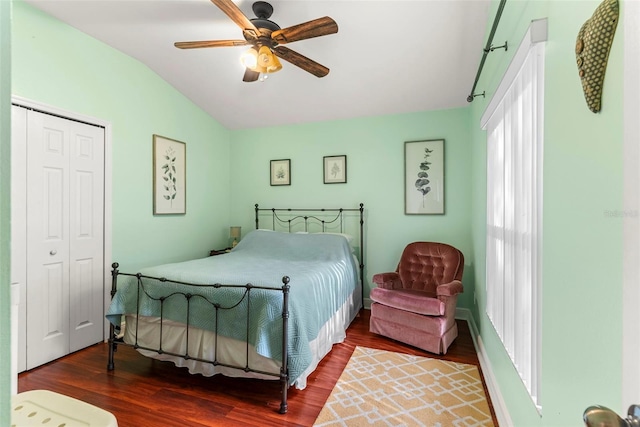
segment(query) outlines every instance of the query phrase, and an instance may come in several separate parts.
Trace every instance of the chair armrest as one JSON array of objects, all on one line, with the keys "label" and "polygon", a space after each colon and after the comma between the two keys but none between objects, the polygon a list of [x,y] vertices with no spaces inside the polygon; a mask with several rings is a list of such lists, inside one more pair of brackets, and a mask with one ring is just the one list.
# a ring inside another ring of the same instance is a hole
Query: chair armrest
[{"label": "chair armrest", "polygon": [[388,272],[384,273],[379,273],[374,275],[372,280],[378,287],[386,289],[391,289],[402,288],[400,278],[397,272]]},{"label": "chair armrest", "polygon": [[453,280],[452,282],[444,284],[439,285],[436,290],[437,296],[453,296],[463,292],[463,286],[460,280]]}]

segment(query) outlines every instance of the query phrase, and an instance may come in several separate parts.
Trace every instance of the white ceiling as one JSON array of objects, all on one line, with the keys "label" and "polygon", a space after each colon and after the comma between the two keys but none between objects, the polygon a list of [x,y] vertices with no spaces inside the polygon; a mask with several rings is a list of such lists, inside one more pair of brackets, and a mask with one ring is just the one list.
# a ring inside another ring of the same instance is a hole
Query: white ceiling
[{"label": "white ceiling", "polygon": [[[209,0],[25,0],[30,4],[119,50],[141,61],[228,129],[240,129],[451,108],[464,106],[471,89],[484,48],[490,0],[396,0],[376,1],[354,0],[272,0],[274,12],[270,19],[284,28],[324,16],[331,16],[340,27],[337,34],[290,43],[286,46],[330,68],[329,76],[318,78],[285,61],[282,70],[269,76],[265,82],[242,82],[244,70],[239,61],[240,54],[248,47],[230,47],[181,50],[172,46],[175,41],[242,39],[241,30]],[[250,0],[234,0],[247,17],[254,18]]]}]

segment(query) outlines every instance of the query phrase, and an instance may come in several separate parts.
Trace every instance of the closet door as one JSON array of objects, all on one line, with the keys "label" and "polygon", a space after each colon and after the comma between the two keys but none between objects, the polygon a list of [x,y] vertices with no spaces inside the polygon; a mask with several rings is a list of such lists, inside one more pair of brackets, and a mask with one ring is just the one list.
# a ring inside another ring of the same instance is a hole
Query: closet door
[{"label": "closet door", "polygon": [[69,179],[68,161],[70,128],[67,121],[28,110],[27,153],[28,163],[27,188],[27,370],[69,353]]},{"label": "closet door", "polygon": [[103,255],[104,135],[100,128],[30,110],[27,114],[27,329],[27,370],[102,340],[103,290],[102,259]]},{"label": "closet door", "polygon": [[70,352],[76,351],[103,340],[104,311],[104,270],[104,129],[72,121],[70,136],[70,186],[69,193],[70,201],[69,218],[70,254]]}]

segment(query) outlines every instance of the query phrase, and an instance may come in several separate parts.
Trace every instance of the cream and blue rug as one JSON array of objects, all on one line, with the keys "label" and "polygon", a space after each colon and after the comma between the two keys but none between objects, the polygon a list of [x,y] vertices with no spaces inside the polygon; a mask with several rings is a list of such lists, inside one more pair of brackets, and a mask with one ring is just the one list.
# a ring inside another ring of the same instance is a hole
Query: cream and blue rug
[{"label": "cream and blue rug", "polygon": [[362,347],[357,347],[313,426],[349,426],[422,426],[438,427],[461,426],[494,426],[478,370],[476,366]]}]

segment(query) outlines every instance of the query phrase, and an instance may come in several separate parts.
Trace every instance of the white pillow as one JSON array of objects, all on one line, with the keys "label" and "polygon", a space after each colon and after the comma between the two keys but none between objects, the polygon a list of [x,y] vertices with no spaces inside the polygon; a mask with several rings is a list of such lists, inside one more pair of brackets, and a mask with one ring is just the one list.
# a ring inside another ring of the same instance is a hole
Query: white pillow
[{"label": "white pillow", "polygon": [[319,232],[321,233],[316,233],[318,234],[337,235],[342,236],[347,240],[349,244],[351,244],[353,240],[353,236],[349,234],[342,233],[328,232]]}]

